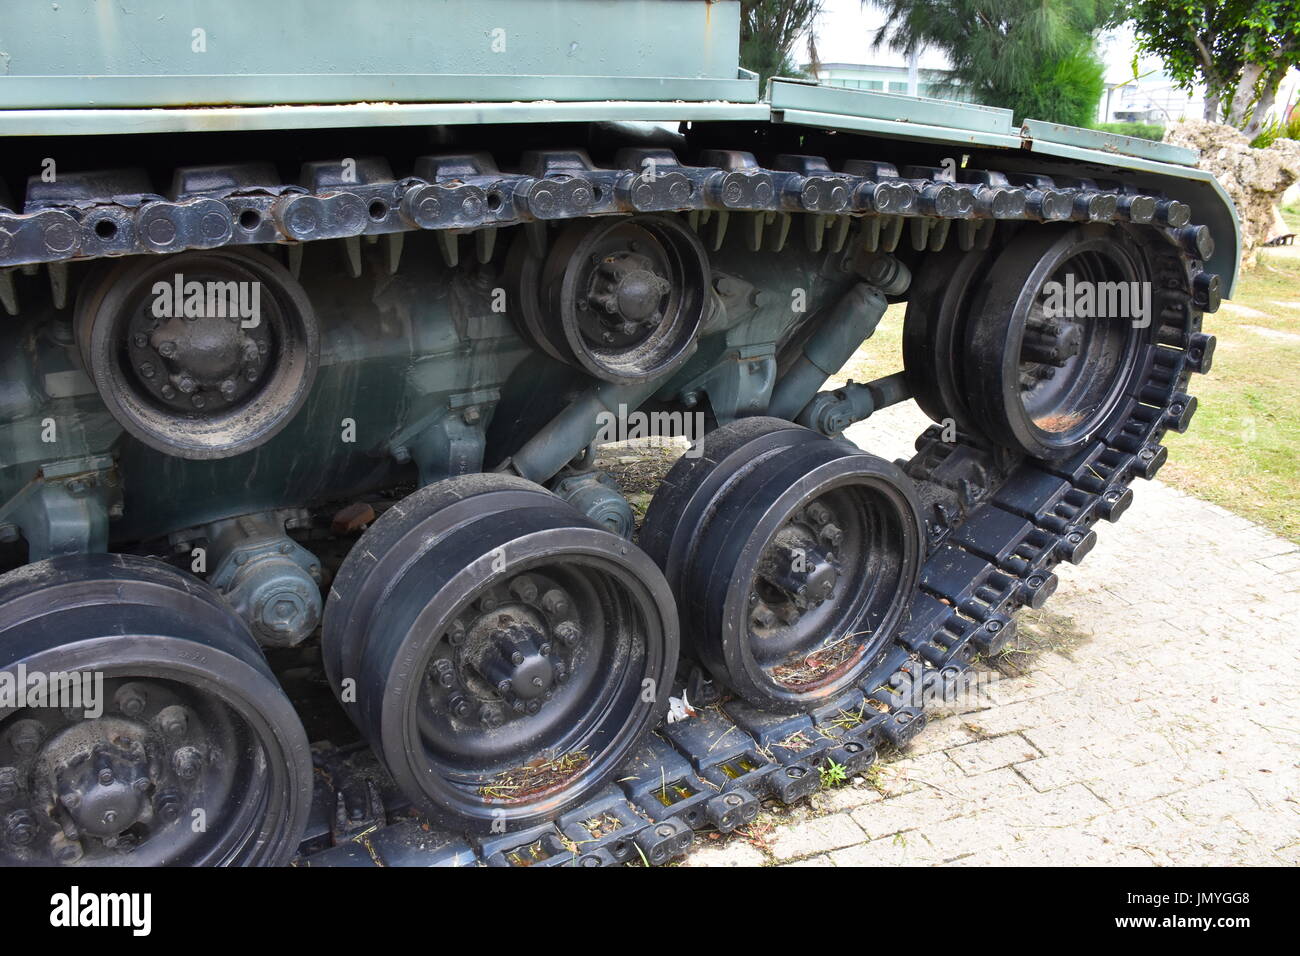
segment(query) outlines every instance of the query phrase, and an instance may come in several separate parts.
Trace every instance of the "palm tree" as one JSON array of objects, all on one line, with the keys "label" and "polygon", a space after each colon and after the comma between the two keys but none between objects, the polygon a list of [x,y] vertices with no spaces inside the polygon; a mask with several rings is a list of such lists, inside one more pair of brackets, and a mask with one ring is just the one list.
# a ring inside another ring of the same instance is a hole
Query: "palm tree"
[{"label": "palm tree", "polygon": [[1010,108],[1018,121],[1029,117],[1074,125],[1091,125],[1104,88],[1103,68],[1094,50],[1095,32],[1113,22],[1118,0],[865,0],[884,10],[886,23],[874,34],[873,43],[910,56],[924,46],[944,51],[952,67],[947,92],[982,104]]}]

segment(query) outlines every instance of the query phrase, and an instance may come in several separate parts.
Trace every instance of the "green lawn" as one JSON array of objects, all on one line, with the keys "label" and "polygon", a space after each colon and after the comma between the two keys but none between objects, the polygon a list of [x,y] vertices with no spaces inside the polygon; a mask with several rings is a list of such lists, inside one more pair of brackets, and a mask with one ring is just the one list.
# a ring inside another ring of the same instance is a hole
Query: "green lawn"
[{"label": "green lawn", "polygon": [[[1212,372],[1194,378],[1191,389],[1198,398],[1199,408],[1188,434],[1169,436],[1170,458],[1160,477],[1176,486],[1251,519],[1295,541],[1300,539],[1300,390],[1300,246],[1262,250],[1256,268],[1241,275],[1234,299],[1213,315],[1206,316],[1204,328],[1218,338]],[[1292,229],[1300,234],[1300,211],[1288,210],[1284,215]]]},{"label": "green lawn", "polygon": [[[1161,479],[1189,493],[1218,504],[1295,541],[1300,541],[1300,245],[1263,250],[1255,269],[1241,276],[1235,298],[1214,314],[1205,316],[1204,328],[1218,338],[1211,374],[1192,378],[1191,390],[1198,400],[1198,410],[1187,435],[1169,434],[1170,459],[1160,474]],[[859,351],[833,382],[866,381],[901,369],[901,334],[904,306],[892,306],[868,346]],[[1287,209],[1283,215],[1294,230],[1300,234],[1300,209]]]}]

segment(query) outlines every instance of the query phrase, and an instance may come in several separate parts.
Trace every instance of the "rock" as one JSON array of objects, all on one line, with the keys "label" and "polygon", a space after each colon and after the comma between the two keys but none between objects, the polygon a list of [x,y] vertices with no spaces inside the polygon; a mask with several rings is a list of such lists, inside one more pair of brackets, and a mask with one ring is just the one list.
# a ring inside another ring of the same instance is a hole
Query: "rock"
[{"label": "rock", "polygon": [[1242,267],[1249,268],[1255,264],[1258,247],[1282,232],[1277,207],[1287,189],[1300,180],[1300,141],[1277,139],[1268,149],[1253,149],[1244,135],[1233,127],[1197,120],[1187,120],[1168,126],[1164,138],[1167,142],[1200,150],[1200,167],[1214,174],[1236,205],[1242,228]]}]

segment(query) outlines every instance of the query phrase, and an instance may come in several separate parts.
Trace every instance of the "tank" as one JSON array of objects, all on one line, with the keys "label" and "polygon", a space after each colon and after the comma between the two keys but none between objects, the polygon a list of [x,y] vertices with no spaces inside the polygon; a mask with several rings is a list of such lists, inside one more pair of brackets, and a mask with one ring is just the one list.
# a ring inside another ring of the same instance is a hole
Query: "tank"
[{"label": "tank", "polygon": [[[853,775],[925,728],[927,693],[1007,645],[1020,607],[1040,608],[1056,587],[1055,565],[1080,561],[1167,457],[1161,439],[1192,421],[1191,375],[1209,370],[1215,341],[1201,326],[1236,281],[1237,216],[1221,187],[1181,148],[1029,120],[1017,127],[1008,110],[775,79],[764,87],[738,64],[739,4],[725,0],[413,0],[102,4],[65,0],[7,11],[0,29],[0,305],[0,860],[9,865],[389,864],[598,865],[674,859],[701,829],[732,830],[753,819],[762,801],[800,802],[831,766]],[[603,443],[652,433],[684,439],[642,515],[598,455]],[[932,418],[910,459],[889,462],[844,438],[846,428],[908,400]],[[905,303],[902,368],[873,381],[828,386],[895,303]]]}]

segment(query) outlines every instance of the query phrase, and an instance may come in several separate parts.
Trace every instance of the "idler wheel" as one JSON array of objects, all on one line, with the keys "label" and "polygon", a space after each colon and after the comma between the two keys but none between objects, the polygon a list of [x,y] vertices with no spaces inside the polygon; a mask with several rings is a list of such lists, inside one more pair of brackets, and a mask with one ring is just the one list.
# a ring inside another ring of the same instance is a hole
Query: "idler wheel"
[{"label": "idler wheel", "polygon": [[1035,457],[1051,459],[1065,457],[1090,441],[1140,385],[1143,353],[1160,323],[1151,269],[1143,252],[1123,227],[1055,226],[1024,231],[995,260],[973,301],[961,363],[972,416],[981,432],[998,444],[1018,448]]}]

